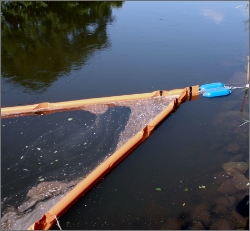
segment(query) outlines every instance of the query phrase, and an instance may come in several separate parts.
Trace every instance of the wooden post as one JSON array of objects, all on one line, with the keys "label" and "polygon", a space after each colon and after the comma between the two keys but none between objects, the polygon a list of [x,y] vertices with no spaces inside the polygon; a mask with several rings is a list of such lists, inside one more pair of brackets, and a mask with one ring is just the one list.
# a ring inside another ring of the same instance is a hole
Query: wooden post
[{"label": "wooden post", "polygon": [[[245,103],[248,91],[248,87],[247,89],[246,87],[244,97],[242,102],[241,111],[240,109],[240,114],[243,114],[244,105]],[[247,75],[247,84],[249,84],[249,57],[248,55],[248,60]]]},{"label": "wooden post", "polygon": [[248,57],[248,62],[247,75],[247,84],[249,84],[249,55]]}]

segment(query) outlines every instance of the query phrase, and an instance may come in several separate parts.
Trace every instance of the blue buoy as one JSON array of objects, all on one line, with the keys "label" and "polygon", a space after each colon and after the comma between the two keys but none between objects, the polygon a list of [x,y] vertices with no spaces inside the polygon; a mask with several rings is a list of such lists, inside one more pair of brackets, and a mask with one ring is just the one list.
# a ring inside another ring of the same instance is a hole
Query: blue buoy
[{"label": "blue buoy", "polygon": [[215,88],[223,87],[226,85],[220,82],[216,82],[216,83],[205,84],[200,86],[200,90],[212,89]]},{"label": "blue buoy", "polygon": [[219,88],[209,89],[205,91],[206,92],[202,95],[208,98],[216,97],[221,96],[225,96],[230,94],[231,92],[232,91],[228,88],[222,87]]}]

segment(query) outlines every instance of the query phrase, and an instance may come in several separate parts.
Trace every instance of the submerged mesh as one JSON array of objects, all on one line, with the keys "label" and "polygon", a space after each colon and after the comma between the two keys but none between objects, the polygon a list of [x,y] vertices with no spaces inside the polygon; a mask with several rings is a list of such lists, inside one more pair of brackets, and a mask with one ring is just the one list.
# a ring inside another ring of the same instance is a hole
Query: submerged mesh
[{"label": "submerged mesh", "polygon": [[80,181],[85,177],[105,159],[118,149],[132,137],[146,126],[151,120],[171,103],[178,95],[165,97],[155,97],[147,99],[122,101],[106,104],[97,104],[82,106],[79,110],[38,116],[20,117],[2,120],[2,188],[2,199],[1,204],[2,210],[1,229],[26,229],[57,203],[65,195]]},{"label": "submerged mesh", "polygon": [[154,118],[163,110],[175,99],[179,97],[179,95],[174,95],[172,96],[168,96],[164,97],[160,96],[147,99],[136,100],[132,100],[121,102],[116,102],[115,105],[121,106],[125,106],[130,107],[131,111],[128,122],[127,123],[124,130],[122,131],[120,135],[118,144],[116,149],[118,149],[137,133],[140,131]]}]

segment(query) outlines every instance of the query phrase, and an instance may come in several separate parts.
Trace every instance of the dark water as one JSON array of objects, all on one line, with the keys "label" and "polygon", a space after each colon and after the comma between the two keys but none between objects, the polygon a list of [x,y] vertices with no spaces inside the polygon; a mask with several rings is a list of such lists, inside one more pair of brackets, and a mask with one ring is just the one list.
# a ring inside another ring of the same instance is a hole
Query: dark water
[{"label": "dark water", "polygon": [[50,115],[26,116],[17,118],[5,119],[2,123],[2,151],[4,154],[2,157],[2,198],[5,198],[5,207],[16,206],[22,204],[26,196],[28,190],[43,181],[71,181],[76,179],[85,177],[90,172],[107,157],[114,152],[119,138],[119,134],[123,131],[128,119],[130,113],[130,109],[126,107],[115,107],[107,109],[102,115],[94,114],[88,111],[72,111],[59,113],[54,113]]},{"label": "dark water", "polygon": [[[248,17],[244,2],[146,2],[82,3],[78,5],[66,3],[50,3],[46,5],[19,5],[2,3],[2,79],[2,107],[47,102],[147,92],[162,89],[166,90],[220,81],[233,86],[243,86],[246,82],[246,73],[249,37],[246,22]],[[237,89],[230,96],[208,99],[200,96],[198,100],[185,103],[158,128],[154,133],[103,180],[59,220],[63,229],[188,229],[193,219],[193,209],[200,204],[208,203],[208,209],[212,219],[207,223],[203,221],[204,228],[210,229],[215,222],[220,219],[232,220],[231,210],[236,209],[236,205],[222,214],[213,212],[214,201],[220,197],[232,195],[240,202],[247,192],[242,190],[232,194],[224,194],[217,191],[221,184],[216,183],[217,174],[223,170],[221,165],[237,155],[241,155],[241,161],[248,162],[249,144],[249,123],[242,125],[249,117],[248,95],[243,108],[244,89]],[[2,165],[20,157],[21,153],[9,153],[2,149]],[[12,145],[11,140],[2,139],[2,144],[7,148]],[[244,225],[238,226],[234,224],[233,228],[244,228]],[[16,127],[17,131],[23,129],[21,125]],[[2,170],[2,180],[7,177]],[[2,134],[11,137],[11,134],[5,134],[2,127]]]}]

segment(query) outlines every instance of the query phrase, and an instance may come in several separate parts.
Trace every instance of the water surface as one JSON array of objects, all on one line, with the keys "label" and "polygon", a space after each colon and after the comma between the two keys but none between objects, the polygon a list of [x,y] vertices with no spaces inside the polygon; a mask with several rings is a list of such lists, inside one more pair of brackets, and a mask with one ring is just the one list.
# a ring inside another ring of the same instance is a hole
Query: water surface
[{"label": "water surface", "polygon": [[[243,86],[246,82],[247,55],[249,55],[247,22],[248,16],[244,2],[128,2],[110,3],[83,3],[79,5],[49,2],[47,6],[17,5],[2,5],[2,71],[1,75],[2,95],[2,107],[29,104],[148,92],[161,89],[167,90],[220,81],[233,86]],[[158,128],[153,134],[66,214],[59,220],[63,229],[183,229],[190,227],[194,207],[208,202],[207,209],[211,216],[211,221],[202,223],[206,229],[212,229],[212,225],[223,216],[212,212],[215,200],[226,195],[217,191],[221,184],[216,183],[217,174],[223,170],[220,165],[241,154],[241,161],[248,162],[249,145],[248,140],[249,123],[239,126],[249,118],[248,96],[243,106],[245,89],[237,89],[230,96],[208,99],[200,96],[198,100],[185,103]],[[10,153],[2,150],[2,160],[8,162],[11,156],[19,160],[23,153]],[[237,197],[237,204],[241,201],[246,191],[229,194]],[[4,140],[6,151],[12,143]],[[231,214],[232,210],[228,209],[226,213]],[[205,190],[198,186],[206,186]],[[182,226],[177,228],[176,223]],[[15,129],[21,129],[21,125]]]}]

